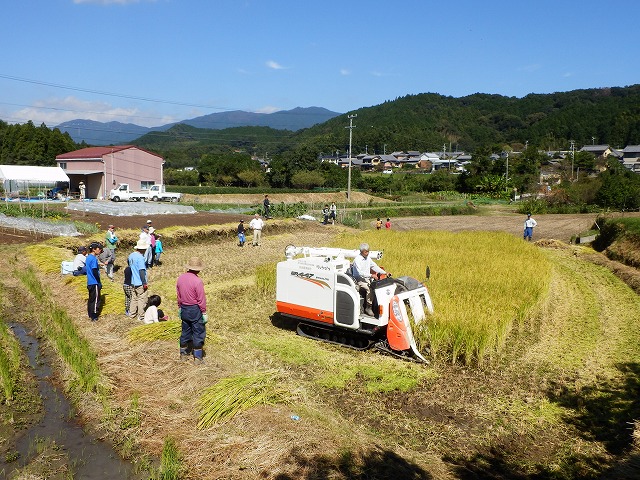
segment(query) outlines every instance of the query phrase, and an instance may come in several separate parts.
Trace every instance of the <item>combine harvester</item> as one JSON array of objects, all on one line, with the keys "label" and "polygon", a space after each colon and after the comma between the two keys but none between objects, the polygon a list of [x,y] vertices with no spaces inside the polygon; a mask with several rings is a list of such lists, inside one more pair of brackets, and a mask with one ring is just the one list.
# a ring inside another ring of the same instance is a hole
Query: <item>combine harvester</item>
[{"label": "combine harvester", "polygon": [[[277,310],[280,315],[298,322],[297,331],[299,335],[362,350],[372,347],[403,359],[428,363],[418,349],[412,331],[409,314],[416,325],[425,319],[425,308],[429,315],[433,313],[432,301],[425,285],[412,277],[382,278],[372,283],[374,317],[363,313],[363,299],[354,280],[350,275],[351,267],[349,259],[355,258],[360,251],[325,247],[297,247],[290,245],[285,248],[286,260],[278,263],[276,292]],[[382,259],[382,251],[369,251],[370,258],[377,260]]]}]

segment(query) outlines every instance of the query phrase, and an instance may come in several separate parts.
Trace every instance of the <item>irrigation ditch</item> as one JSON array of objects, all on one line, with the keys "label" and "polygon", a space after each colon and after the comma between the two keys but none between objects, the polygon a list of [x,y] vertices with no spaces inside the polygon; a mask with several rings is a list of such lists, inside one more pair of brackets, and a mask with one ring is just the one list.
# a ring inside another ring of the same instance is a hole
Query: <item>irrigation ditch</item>
[{"label": "irrigation ditch", "polygon": [[49,357],[43,351],[37,338],[28,331],[28,327],[21,323],[9,322],[10,327],[26,354],[32,372],[37,380],[38,391],[41,398],[43,411],[40,420],[22,431],[10,453],[2,458],[0,472],[3,477],[11,478],[20,475],[42,475],[33,478],[50,478],[56,475],[68,475],[72,478],[80,478],[90,480],[125,479],[141,479],[145,477],[134,474],[134,467],[120,458],[113,448],[105,442],[85,431],[75,415],[75,411],[60,388],[53,381],[53,371]]}]

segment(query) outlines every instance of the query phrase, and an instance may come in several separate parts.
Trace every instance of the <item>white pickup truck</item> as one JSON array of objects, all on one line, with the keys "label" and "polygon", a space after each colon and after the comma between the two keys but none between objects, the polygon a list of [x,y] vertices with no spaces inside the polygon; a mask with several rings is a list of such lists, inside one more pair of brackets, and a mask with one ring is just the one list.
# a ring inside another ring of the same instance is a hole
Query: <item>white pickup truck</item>
[{"label": "white pickup truck", "polygon": [[112,189],[109,195],[109,199],[115,202],[126,201],[142,201],[148,198],[148,192],[139,191],[137,192],[129,189],[129,184],[120,184],[117,189]]},{"label": "white pickup truck", "polygon": [[180,201],[181,197],[181,193],[167,192],[164,185],[155,184],[150,187],[148,194],[148,199],[155,201],[167,201],[176,202]]},{"label": "white pickup truck", "polygon": [[133,191],[129,189],[129,184],[120,184],[117,188],[110,191],[109,199],[115,202],[124,201],[143,201],[147,200],[158,201],[164,200],[165,201],[178,202],[181,198],[181,193],[166,192],[164,185],[155,184],[150,187],[148,191]]}]

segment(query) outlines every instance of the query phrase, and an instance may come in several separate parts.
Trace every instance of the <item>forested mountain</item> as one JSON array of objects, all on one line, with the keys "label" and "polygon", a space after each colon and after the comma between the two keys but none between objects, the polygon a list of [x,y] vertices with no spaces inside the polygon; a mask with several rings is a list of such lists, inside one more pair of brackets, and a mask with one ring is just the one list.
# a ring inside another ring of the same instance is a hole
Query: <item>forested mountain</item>
[{"label": "forested mountain", "polygon": [[[579,147],[585,144],[607,144],[619,148],[640,143],[640,85],[624,87],[579,90],[549,94],[532,94],[522,98],[478,94],[457,98],[431,93],[405,96],[376,106],[359,109],[306,129],[295,132],[264,127],[242,127],[212,130],[179,124],[163,132],[153,132],[128,142],[164,155],[168,167],[194,166],[203,154],[239,151],[271,158],[296,150],[304,151],[306,157],[319,154],[346,153],[349,144],[348,115],[358,114],[354,121],[352,152],[356,154],[361,152],[376,153],[413,150],[422,151],[461,150],[472,152],[480,147],[512,145],[517,148],[525,145],[554,150],[567,150],[571,139]],[[69,135],[56,129],[52,131],[45,126],[36,127],[30,122],[24,125],[10,125],[0,121],[0,161],[4,163],[53,164],[56,155],[78,148]]]},{"label": "forested mountain", "polygon": [[159,151],[163,155],[171,148],[173,155],[167,155],[170,165],[181,145],[193,153],[214,145],[227,145],[261,155],[268,153],[272,157],[299,147],[317,154],[346,153],[349,145],[348,115],[357,115],[354,122],[352,150],[354,154],[415,150],[420,151],[464,150],[471,153],[479,147],[512,145],[518,149],[528,145],[551,150],[567,150],[572,139],[578,147],[587,144],[606,144],[620,148],[633,144],[640,144],[640,85],[625,87],[579,90],[549,94],[532,94],[522,98],[483,94],[478,94],[457,98],[431,93],[405,96],[376,106],[364,108],[336,117],[324,123],[293,133],[267,129],[245,128],[216,130],[196,129],[188,130],[186,126],[173,127],[170,131],[146,135],[135,141],[141,146]]},{"label": "forested mountain", "polygon": [[528,144],[552,150],[568,149],[570,139],[578,145],[597,143],[623,148],[628,144],[640,144],[640,84],[635,86],[580,90],[549,94],[531,94],[521,98],[476,93],[467,97],[456,98],[430,93],[410,95],[372,107],[357,110],[295,134],[295,142],[317,147],[318,151],[329,152],[339,149],[344,152],[348,144],[347,115],[355,114],[353,136],[353,151],[359,153],[364,151],[380,153],[398,150],[439,151],[443,148],[472,151],[481,146],[496,144]]},{"label": "forested mountain", "polygon": [[47,166],[56,166],[55,157],[60,154],[66,153],[85,146],[76,144],[67,133],[63,133],[57,129],[51,130],[44,124],[36,128],[32,122],[10,125],[0,119],[0,164]]}]

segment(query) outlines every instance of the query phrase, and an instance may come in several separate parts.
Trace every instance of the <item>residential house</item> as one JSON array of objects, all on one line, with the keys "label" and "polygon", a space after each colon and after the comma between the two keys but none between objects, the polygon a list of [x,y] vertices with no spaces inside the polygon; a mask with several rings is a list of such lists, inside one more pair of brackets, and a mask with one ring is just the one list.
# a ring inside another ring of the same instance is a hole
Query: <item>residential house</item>
[{"label": "residential house", "polygon": [[622,163],[624,167],[634,172],[640,173],[640,145],[629,145],[622,150],[623,154]]},{"label": "residential house", "polygon": [[417,165],[417,168],[423,169],[427,171],[432,171],[434,162],[438,162],[439,158],[437,154],[430,152],[426,152],[421,155]]},{"label": "residential house", "polygon": [[593,154],[597,157],[604,158],[602,159],[606,158],[613,152],[609,145],[585,145],[579,150],[583,152],[588,152]]},{"label": "residential house", "polygon": [[400,164],[399,160],[393,155],[391,154],[384,154],[378,156],[380,157],[379,161],[383,166],[384,169],[390,169],[394,167],[398,167]]},{"label": "residential house", "polygon": [[70,192],[79,192],[79,182],[84,182],[86,190],[86,198],[107,199],[111,189],[116,188],[118,184],[124,183],[129,184],[130,189],[138,191],[148,189],[151,185],[163,183],[163,169],[164,159],[158,155],[132,145],[123,146],[89,147],[56,156],[57,165],[70,177]]}]

